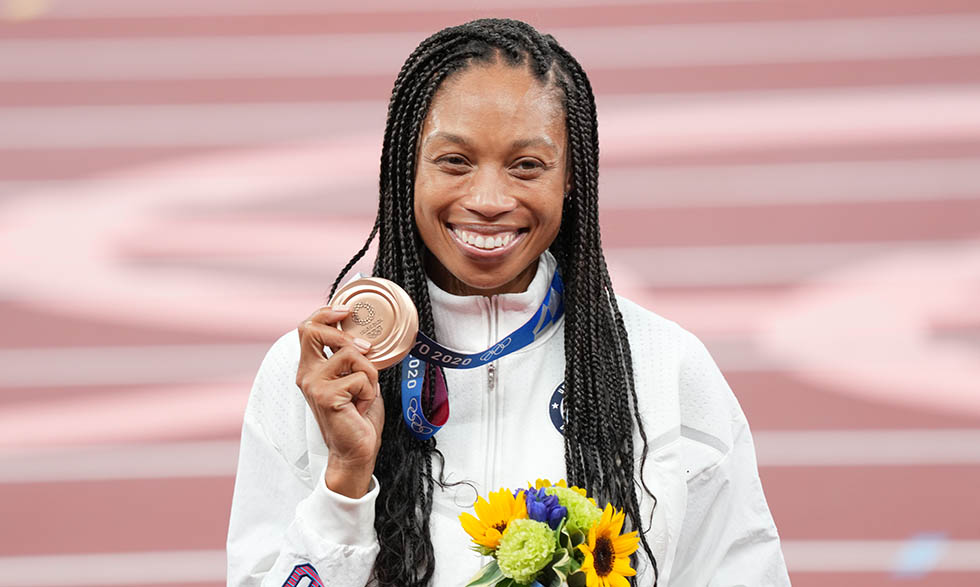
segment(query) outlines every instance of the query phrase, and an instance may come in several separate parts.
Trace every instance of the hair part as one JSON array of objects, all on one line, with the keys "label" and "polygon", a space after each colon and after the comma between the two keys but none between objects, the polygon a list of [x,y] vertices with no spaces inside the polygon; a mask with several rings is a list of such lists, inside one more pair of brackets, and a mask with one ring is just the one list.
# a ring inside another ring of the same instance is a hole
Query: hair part
[{"label": "hair part", "polygon": [[[549,35],[542,35],[525,22],[503,19],[482,19],[441,30],[420,43],[401,68],[392,91],[382,149],[377,217],[367,241],[342,270],[331,288],[331,296],[345,275],[366,253],[375,236],[380,240],[373,274],[398,282],[410,295],[418,308],[420,329],[434,336],[435,330],[424,268],[425,250],[414,219],[414,183],[419,136],[434,95],[450,77],[473,65],[502,59],[509,65],[526,68],[543,83],[555,87],[565,111],[570,189],[564,200],[561,228],[550,248],[558,263],[565,286],[565,458],[568,483],[586,488],[599,503],[613,503],[625,511],[628,528],[640,530],[641,544],[657,576],[657,563],[642,529],[634,462],[634,430],[642,441],[641,471],[647,455],[647,439],[638,410],[629,341],[602,252],[598,213],[598,139],[595,100],[589,80],[577,61]],[[375,470],[381,488],[376,510],[375,526],[380,547],[372,579],[381,587],[422,587],[429,584],[436,566],[429,525],[435,485],[446,486],[441,467],[438,477],[433,474],[433,459],[442,460],[434,439],[417,440],[402,422],[401,410],[388,409]],[[387,406],[400,406],[400,370],[390,369],[380,372],[381,393]],[[433,393],[428,392],[439,368],[427,363],[422,408],[430,414]],[[654,496],[643,483],[642,488],[655,501]]]}]

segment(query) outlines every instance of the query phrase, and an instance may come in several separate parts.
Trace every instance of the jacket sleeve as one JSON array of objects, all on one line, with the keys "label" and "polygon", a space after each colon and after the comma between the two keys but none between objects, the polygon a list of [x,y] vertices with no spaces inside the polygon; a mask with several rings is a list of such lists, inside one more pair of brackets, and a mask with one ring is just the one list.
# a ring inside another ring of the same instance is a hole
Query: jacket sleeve
[{"label": "jacket sleeve", "polygon": [[685,462],[688,494],[686,511],[678,543],[670,587],[781,587],[790,585],[777,531],[760,482],[753,442],[747,421],[731,389],[705,347],[693,334],[687,333],[687,350],[680,372],[682,454]]},{"label": "jacket sleeve", "polygon": [[[227,542],[227,585],[232,586],[254,586],[271,587],[315,585],[330,587],[357,587],[367,584],[378,550],[374,522],[374,508],[379,490],[378,482],[373,477],[370,493],[359,499],[351,499],[330,491],[324,481],[325,458],[312,459],[306,448],[306,404],[295,381],[298,358],[298,334],[293,331],[278,340],[266,355],[255,379],[246,409]],[[324,462],[313,470],[314,462]]]}]

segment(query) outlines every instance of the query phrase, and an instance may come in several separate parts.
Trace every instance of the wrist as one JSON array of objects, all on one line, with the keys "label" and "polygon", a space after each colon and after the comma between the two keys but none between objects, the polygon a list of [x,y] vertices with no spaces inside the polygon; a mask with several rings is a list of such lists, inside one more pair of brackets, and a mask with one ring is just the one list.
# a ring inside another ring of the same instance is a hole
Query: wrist
[{"label": "wrist", "polygon": [[352,462],[328,458],[328,462],[324,476],[324,481],[328,489],[338,494],[357,500],[367,494],[371,486],[371,479],[374,467],[374,462]]}]

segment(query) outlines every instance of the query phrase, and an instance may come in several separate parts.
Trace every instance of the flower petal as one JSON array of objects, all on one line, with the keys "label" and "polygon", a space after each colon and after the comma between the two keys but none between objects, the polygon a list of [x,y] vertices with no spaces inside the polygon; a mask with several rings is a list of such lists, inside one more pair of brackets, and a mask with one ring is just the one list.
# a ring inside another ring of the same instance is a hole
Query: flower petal
[{"label": "flower petal", "polygon": [[460,522],[466,532],[473,537],[482,536],[484,529],[487,527],[476,518],[468,513],[461,513],[459,517]]},{"label": "flower petal", "polygon": [[492,525],[492,521],[494,517],[494,513],[490,503],[481,496],[477,500],[473,507],[477,517],[487,525]]},{"label": "flower petal", "polygon": [[638,549],[640,540],[635,531],[628,534],[618,536],[612,539],[613,546],[614,550],[618,556],[629,556]]},{"label": "flower petal", "polygon": [[589,530],[586,542],[590,551],[594,551],[596,544],[597,534],[596,527],[594,526]]},{"label": "flower petal", "polygon": [[629,558],[617,556],[612,569],[613,574],[617,574],[625,576],[632,576],[636,574],[636,572],[630,565]]},{"label": "flower petal", "polygon": [[610,522],[610,531],[612,535],[617,536],[621,533],[624,521],[625,515],[623,511],[618,511],[612,515]]},{"label": "flower petal", "polygon": [[592,551],[587,548],[583,543],[577,547],[584,554],[585,558],[582,564],[582,568],[594,566],[594,556]]}]

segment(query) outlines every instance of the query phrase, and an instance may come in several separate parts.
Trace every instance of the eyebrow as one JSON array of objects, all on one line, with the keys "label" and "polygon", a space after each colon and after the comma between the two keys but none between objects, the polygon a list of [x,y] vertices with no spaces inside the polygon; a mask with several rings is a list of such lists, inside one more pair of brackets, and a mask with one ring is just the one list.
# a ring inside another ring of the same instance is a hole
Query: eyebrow
[{"label": "eyebrow", "polygon": [[466,138],[455,134],[442,131],[440,131],[428,136],[423,142],[423,146],[433,141],[439,140],[443,140],[464,146],[469,146],[470,144]]},{"label": "eyebrow", "polygon": [[[519,149],[538,146],[548,148],[552,150],[558,150],[553,142],[547,137],[534,137],[515,140],[511,145],[513,149]],[[431,141],[442,140],[468,147],[472,144],[464,137],[450,132],[439,131],[427,137],[423,142],[423,145],[427,145]]]},{"label": "eyebrow", "polygon": [[545,147],[554,150],[558,150],[554,144],[550,139],[543,137],[535,137],[531,138],[520,139],[512,143],[513,149],[520,149],[530,147]]}]

